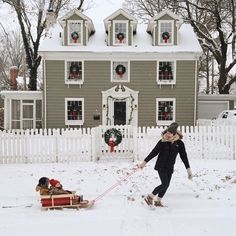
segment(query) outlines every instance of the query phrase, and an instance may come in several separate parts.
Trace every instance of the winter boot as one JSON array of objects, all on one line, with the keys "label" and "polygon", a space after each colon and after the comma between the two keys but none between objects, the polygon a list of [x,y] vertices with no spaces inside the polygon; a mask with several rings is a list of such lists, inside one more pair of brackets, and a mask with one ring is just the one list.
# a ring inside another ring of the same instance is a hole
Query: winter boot
[{"label": "winter boot", "polygon": [[164,206],[161,201],[154,201],[154,205],[157,207],[164,207]]},{"label": "winter boot", "polygon": [[147,195],[144,199],[148,206],[149,204],[149,206],[153,205],[153,198],[149,195]]}]

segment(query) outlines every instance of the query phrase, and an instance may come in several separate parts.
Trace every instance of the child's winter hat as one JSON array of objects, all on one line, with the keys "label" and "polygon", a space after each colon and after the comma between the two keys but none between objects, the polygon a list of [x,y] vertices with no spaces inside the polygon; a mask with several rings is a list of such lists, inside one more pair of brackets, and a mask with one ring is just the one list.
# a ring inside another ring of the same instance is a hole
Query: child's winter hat
[{"label": "child's winter hat", "polygon": [[177,129],[179,125],[177,124],[179,123],[174,122],[170,124],[170,125],[166,130],[166,132],[169,132],[175,135],[177,133]]},{"label": "child's winter hat", "polygon": [[42,177],[39,179],[38,186],[43,187],[41,186],[46,186],[49,179],[46,177]]},{"label": "child's winter hat", "polygon": [[50,185],[53,187],[57,187],[57,188],[61,187],[61,183],[57,180],[53,179],[50,180]]}]

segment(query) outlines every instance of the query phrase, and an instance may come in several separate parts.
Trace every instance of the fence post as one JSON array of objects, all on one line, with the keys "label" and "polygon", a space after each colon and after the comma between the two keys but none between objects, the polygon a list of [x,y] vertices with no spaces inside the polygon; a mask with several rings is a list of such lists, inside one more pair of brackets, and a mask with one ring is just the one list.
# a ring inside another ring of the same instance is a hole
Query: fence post
[{"label": "fence post", "polygon": [[96,161],[97,157],[97,153],[96,142],[96,128],[97,127],[91,129],[91,150],[92,148],[91,153],[91,159],[92,161]]}]

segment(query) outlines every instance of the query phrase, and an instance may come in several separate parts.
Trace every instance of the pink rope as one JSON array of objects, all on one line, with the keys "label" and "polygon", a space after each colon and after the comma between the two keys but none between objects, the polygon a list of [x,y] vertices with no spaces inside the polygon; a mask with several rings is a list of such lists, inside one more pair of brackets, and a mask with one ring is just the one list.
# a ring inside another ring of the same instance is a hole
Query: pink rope
[{"label": "pink rope", "polygon": [[108,193],[119,185],[121,184],[121,182],[125,181],[127,179],[136,172],[139,168],[135,168],[132,172],[129,173],[123,178],[114,184],[101,194],[96,198],[93,200],[94,202],[100,200],[102,198]]}]

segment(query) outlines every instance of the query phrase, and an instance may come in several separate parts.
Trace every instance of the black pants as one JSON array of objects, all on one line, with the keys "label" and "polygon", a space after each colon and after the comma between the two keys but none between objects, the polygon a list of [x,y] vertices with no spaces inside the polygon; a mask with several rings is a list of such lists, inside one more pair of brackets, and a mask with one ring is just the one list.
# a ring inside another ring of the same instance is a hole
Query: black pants
[{"label": "black pants", "polygon": [[152,193],[153,195],[157,195],[158,193],[158,197],[162,198],[165,194],[169,186],[173,172],[173,170],[163,169],[158,169],[158,173],[161,181],[161,184],[154,189]]}]

